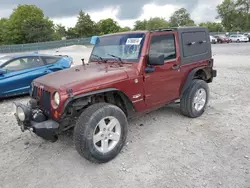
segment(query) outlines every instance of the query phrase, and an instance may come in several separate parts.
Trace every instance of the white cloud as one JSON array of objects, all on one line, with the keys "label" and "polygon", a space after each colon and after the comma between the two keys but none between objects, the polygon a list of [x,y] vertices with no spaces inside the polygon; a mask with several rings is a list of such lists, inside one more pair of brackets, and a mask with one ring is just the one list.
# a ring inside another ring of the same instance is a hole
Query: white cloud
[{"label": "white cloud", "polygon": [[77,16],[72,16],[74,17],[69,17],[55,18],[52,19],[54,23],[58,24],[62,24],[64,26],[68,28],[70,27],[74,27],[77,21]]},{"label": "white cloud", "polygon": [[[168,20],[169,18],[173,13],[175,11],[182,7],[181,3],[178,6],[176,5],[167,4],[163,6],[159,6],[155,4],[147,4],[143,6],[143,10],[141,16],[135,19],[125,20],[121,20],[117,19],[117,15],[119,10],[119,7],[107,7],[102,10],[103,11],[93,12],[87,12],[90,14],[92,21],[93,19],[96,23],[97,22],[102,19],[111,18],[118,22],[120,26],[124,27],[126,26],[133,27],[136,20],[150,19],[152,17],[162,17]],[[199,2],[195,5],[195,9],[191,12],[191,18],[197,23],[199,23],[205,21],[214,21],[219,22],[219,20],[216,20],[215,17],[217,14],[215,6],[219,4],[224,0],[199,0]],[[67,27],[74,27],[77,21],[77,15],[73,17],[63,18],[54,18],[55,23],[61,23],[61,24],[66,26]]]},{"label": "white cloud", "polygon": [[[118,14],[119,8],[120,7],[109,7],[105,8],[101,11],[95,12],[88,12],[90,15],[92,20],[96,22],[97,22],[102,19],[111,18],[118,22],[120,26],[124,27],[126,26],[133,27],[135,21],[138,20],[149,19],[152,17],[162,17],[166,19],[169,19],[173,12],[182,7],[178,6],[168,4],[163,6],[158,6],[154,4],[148,4],[143,6],[143,12],[141,16],[139,18],[130,20],[121,20],[117,19],[116,15]],[[73,17],[63,18],[55,18],[52,20],[56,23],[61,23],[61,24],[66,26],[67,27],[74,27],[77,21],[77,15]]]},{"label": "white cloud", "polygon": [[213,21],[218,22],[220,21],[215,19],[215,18],[217,15],[216,6],[221,3],[222,3],[223,0],[212,0],[214,1],[208,0],[199,0],[198,4],[195,9],[191,12],[192,19],[197,23],[203,22],[205,21],[209,21],[213,22]]}]

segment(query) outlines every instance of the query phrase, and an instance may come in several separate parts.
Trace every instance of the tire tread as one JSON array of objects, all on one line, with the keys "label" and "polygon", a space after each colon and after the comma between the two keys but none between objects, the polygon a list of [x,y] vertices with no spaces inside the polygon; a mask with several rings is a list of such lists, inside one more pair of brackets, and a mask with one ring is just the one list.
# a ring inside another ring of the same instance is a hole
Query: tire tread
[{"label": "tire tread", "polygon": [[[107,162],[107,160],[105,160],[97,159],[96,157],[92,156],[91,152],[89,150],[88,146],[87,139],[89,139],[87,135],[84,135],[88,126],[88,122],[92,120],[90,119],[95,117],[91,116],[98,111],[102,111],[106,109],[112,108],[119,111],[126,117],[124,113],[119,107],[106,103],[97,103],[90,106],[82,112],[82,113],[78,119],[76,125],[74,129],[74,142],[76,149],[81,156],[94,163],[100,163]],[[125,128],[125,138],[127,135],[127,125]]]},{"label": "tire tread", "polygon": [[[209,91],[208,84],[203,80],[198,79],[194,79],[190,85],[190,86],[184,93],[181,99],[180,106],[181,112],[182,114],[191,118],[195,118],[198,117],[202,114],[203,114],[205,108],[207,104],[209,96]],[[203,110],[197,114],[192,111],[192,100],[193,96],[197,90],[197,89],[201,87],[204,88],[206,90],[207,94],[207,101]]]}]

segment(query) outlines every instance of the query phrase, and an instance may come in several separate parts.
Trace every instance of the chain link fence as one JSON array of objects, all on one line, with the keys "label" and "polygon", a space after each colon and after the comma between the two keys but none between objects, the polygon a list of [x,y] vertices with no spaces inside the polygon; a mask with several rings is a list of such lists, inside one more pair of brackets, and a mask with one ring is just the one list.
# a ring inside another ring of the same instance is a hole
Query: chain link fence
[{"label": "chain link fence", "polygon": [[[65,40],[55,41],[44,42],[36,43],[25,44],[9,45],[4,45],[0,46],[0,53],[14,53],[18,52],[35,51],[51,49],[55,49],[57,48],[75,45],[90,45],[90,43],[91,37],[87,38],[82,38]],[[228,35],[237,34],[242,34],[245,32],[210,32],[211,35],[223,35],[227,34]]]},{"label": "chain link fence", "polygon": [[44,42],[36,43],[23,44],[9,45],[4,45],[0,46],[0,53],[13,53],[20,52],[33,51],[37,51],[50,49],[54,49],[62,47],[70,46],[75,45],[90,45],[90,43],[91,37],[87,38],[82,38],[65,40],[55,41]]}]

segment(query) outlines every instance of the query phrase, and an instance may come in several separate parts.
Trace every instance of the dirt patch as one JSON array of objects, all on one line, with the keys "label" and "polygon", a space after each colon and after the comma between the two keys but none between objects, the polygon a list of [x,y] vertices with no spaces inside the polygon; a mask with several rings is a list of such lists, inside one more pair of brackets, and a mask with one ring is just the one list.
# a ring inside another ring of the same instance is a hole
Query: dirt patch
[{"label": "dirt patch", "polygon": [[[218,71],[218,76],[210,86],[211,95],[209,105],[204,115],[197,119],[191,119],[181,116],[178,104],[165,107],[130,122],[127,144],[117,158],[107,164],[95,165],[80,157],[74,148],[70,132],[64,135],[55,143],[47,142],[27,132],[21,133],[19,128],[10,112],[12,101],[27,101],[28,97],[21,97],[17,99],[11,99],[0,103],[0,183],[0,187],[7,188],[20,187],[18,188],[71,187],[101,188],[126,187],[134,188],[143,187],[155,187],[159,188],[174,187],[205,187],[246,188],[250,187],[250,127],[249,123],[250,115],[250,99],[249,95],[250,81],[250,63],[249,58],[250,44],[230,44],[226,45],[213,45],[213,49],[215,61],[215,66]],[[72,52],[68,50],[69,54],[81,53],[81,49]],[[237,56],[233,54],[242,54]]]}]

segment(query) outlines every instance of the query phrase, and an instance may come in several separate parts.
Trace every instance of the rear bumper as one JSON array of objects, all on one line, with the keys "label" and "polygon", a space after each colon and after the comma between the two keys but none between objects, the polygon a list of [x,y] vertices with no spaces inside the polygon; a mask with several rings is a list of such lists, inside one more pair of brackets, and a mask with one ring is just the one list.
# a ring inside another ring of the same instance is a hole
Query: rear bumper
[{"label": "rear bumper", "polygon": [[207,81],[207,83],[209,83],[213,82],[213,80],[216,76],[217,78],[217,70],[215,70],[212,68],[211,67],[210,77]]},{"label": "rear bumper", "polygon": [[[47,119],[45,115],[38,109],[36,108],[32,108],[32,106],[30,105],[24,105],[20,103],[14,103],[14,107],[15,107],[14,111],[14,115],[16,119],[18,126],[20,126],[22,132],[29,130],[33,131],[37,136],[41,137],[46,140],[48,140],[55,141],[57,138],[59,126],[59,123],[53,120],[49,119]],[[20,112],[20,108],[21,108],[24,114],[25,118],[23,116]],[[19,113],[18,110],[17,110],[19,107]]]}]

